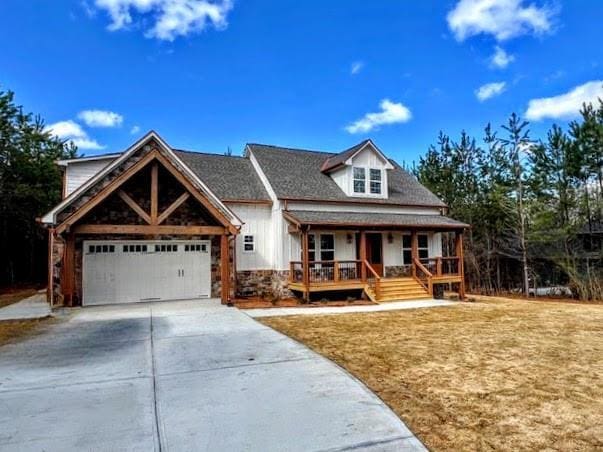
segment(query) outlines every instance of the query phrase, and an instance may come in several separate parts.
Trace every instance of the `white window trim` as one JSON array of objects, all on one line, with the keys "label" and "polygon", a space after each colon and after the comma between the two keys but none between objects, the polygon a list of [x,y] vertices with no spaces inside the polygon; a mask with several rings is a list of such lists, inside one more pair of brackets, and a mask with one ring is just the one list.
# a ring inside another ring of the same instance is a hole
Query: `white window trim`
[{"label": "white window trim", "polygon": [[333,237],[333,249],[326,249],[323,251],[332,251],[334,259],[335,261],[336,247],[336,237],[334,233],[326,232],[323,233],[319,232],[308,234],[314,236],[314,249],[309,249],[309,252],[313,250],[315,257],[314,262],[319,262],[323,260],[321,255],[323,250],[321,246],[321,236],[325,235],[329,235]]},{"label": "white window trim", "polygon": [[[383,170],[379,168],[369,168],[368,173],[369,177],[368,178],[368,194],[377,196],[382,196],[383,194]],[[371,183],[373,182],[378,182],[380,185],[380,191],[377,193],[373,193],[371,189]],[[373,181],[371,174],[372,171],[378,171],[380,176],[379,180],[377,181],[378,180]]]},{"label": "white window trim", "polygon": [[[244,234],[243,237],[242,252],[246,254],[251,254],[255,253],[256,249],[255,235],[251,234]],[[246,245],[251,245],[253,249],[249,250],[246,250]],[[251,237],[251,241],[249,243],[245,240],[247,237]]]},{"label": "white window trim", "polygon": [[[362,195],[366,193],[367,185],[367,168],[362,166],[353,166],[352,169],[352,193],[357,196]],[[356,192],[355,189],[355,184],[356,180],[364,182],[364,191],[360,192]],[[357,179],[355,176],[356,169],[360,169],[364,170],[364,179]]]},{"label": "white window trim", "polygon": [[[410,262],[405,262],[404,257],[404,251],[411,251],[412,256],[412,241],[410,247],[404,247],[404,237],[412,237],[411,234],[403,234],[402,241],[402,259],[403,265],[412,265],[412,257]],[[427,250],[427,259],[431,258],[430,257],[430,235],[427,233],[417,233],[417,236],[422,235],[427,237],[427,247],[417,247],[417,253],[421,250]],[[418,236],[417,239],[418,242]]]},{"label": "white window trim", "polygon": [[[351,168],[351,178],[350,176],[351,183],[350,192],[350,196],[354,197],[377,198],[387,198],[387,171],[383,168],[378,168],[369,166],[361,165],[352,165]],[[356,180],[354,176],[354,168],[360,168],[364,169],[365,173],[365,181],[364,192],[354,192],[354,181]],[[381,176],[381,192],[377,194],[378,193],[370,193],[370,185],[371,181],[370,174],[371,170],[376,170],[380,172]]]}]

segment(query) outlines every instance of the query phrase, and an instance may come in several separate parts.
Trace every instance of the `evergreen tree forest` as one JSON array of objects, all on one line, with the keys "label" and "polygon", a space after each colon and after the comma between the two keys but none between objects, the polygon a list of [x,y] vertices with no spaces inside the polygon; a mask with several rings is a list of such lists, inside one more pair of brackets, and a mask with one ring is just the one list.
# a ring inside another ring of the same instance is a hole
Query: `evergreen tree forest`
[{"label": "evergreen tree forest", "polygon": [[55,162],[60,159],[74,157],[77,151],[71,144],[67,144],[50,135],[45,129],[44,121],[38,116],[23,112],[23,108],[14,103],[14,93],[0,91],[0,287],[18,284],[46,284],[48,263],[47,232],[35,221],[61,200],[62,176]]},{"label": "evergreen tree forest", "polygon": [[449,215],[473,226],[466,232],[465,249],[465,271],[469,290],[478,293],[491,294],[518,291],[528,295],[538,288],[563,286],[570,289],[574,297],[584,300],[603,300],[603,103],[600,99],[597,105],[584,105],[577,120],[572,121],[566,129],[554,124],[545,137],[531,137],[529,123],[513,113],[497,130],[488,123],[481,137],[473,137],[462,131],[457,140],[442,132],[413,169],[418,179],[449,205]]}]

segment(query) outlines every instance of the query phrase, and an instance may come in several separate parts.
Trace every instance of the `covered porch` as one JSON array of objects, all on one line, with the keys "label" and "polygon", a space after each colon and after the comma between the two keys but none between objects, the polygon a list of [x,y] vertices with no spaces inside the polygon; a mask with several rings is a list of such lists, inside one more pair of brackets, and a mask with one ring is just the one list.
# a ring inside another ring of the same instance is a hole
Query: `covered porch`
[{"label": "covered porch", "polygon": [[434,294],[434,286],[439,284],[456,285],[461,300],[465,297],[463,255],[463,232],[467,225],[440,215],[358,213],[338,212],[287,211],[284,216],[290,223],[289,232],[299,247],[292,255],[299,254],[300,259],[290,261],[289,278],[289,289],[299,292],[307,301],[311,293],[329,291],[363,290],[368,297],[377,302],[401,299],[432,298]]}]

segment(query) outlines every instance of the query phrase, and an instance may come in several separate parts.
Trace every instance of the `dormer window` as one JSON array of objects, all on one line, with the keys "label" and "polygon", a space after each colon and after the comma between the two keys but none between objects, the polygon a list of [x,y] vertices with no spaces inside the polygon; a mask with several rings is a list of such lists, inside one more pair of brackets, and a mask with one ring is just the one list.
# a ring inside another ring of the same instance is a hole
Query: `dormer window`
[{"label": "dormer window", "polygon": [[329,156],[321,166],[321,170],[324,174],[328,174],[344,193],[349,197],[372,199],[388,199],[388,185],[389,171],[395,168],[393,163],[368,139],[357,145],[342,152]]},{"label": "dormer window", "polygon": [[380,169],[376,169],[370,168],[370,194],[382,194],[382,172]]},{"label": "dormer window", "polygon": [[353,167],[353,179],[354,193],[366,193],[366,172],[365,168],[359,167]]}]

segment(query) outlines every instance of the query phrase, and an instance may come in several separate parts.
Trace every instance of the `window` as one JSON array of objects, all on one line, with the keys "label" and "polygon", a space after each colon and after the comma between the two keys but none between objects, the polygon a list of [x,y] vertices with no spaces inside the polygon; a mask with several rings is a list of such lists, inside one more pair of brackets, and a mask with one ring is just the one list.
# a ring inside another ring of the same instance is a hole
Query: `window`
[{"label": "window", "polygon": [[243,242],[243,251],[247,253],[251,253],[255,252],[255,247],[254,236],[252,235],[244,235]]},{"label": "window", "polygon": [[186,244],[185,247],[185,252],[207,252],[207,245],[205,244]]},{"label": "window", "polygon": [[[412,240],[411,235],[403,235],[402,244],[403,262],[406,266],[412,263]],[[417,234],[418,248],[418,255],[419,259],[425,259],[429,258],[429,251],[428,234]]]},{"label": "window", "polygon": [[330,261],[334,260],[334,234],[320,234],[320,257],[321,261]]},{"label": "window", "polygon": [[147,245],[137,245],[132,244],[128,245],[123,245],[123,251],[124,253],[131,252],[129,253],[136,252],[147,252]]},{"label": "window", "polygon": [[403,261],[404,265],[410,265],[412,262],[412,242],[411,235],[403,235],[403,240],[402,238],[403,246]]},{"label": "window", "polygon": [[354,193],[366,193],[366,173],[365,168],[357,167],[353,167],[353,185]]},{"label": "window", "polygon": [[374,169],[370,168],[370,194],[381,194],[382,180],[382,171],[379,169]]},{"label": "window", "polygon": [[115,251],[115,246],[113,245],[89,245],[88,248],[88,253],[91,254],[110,253],[114,253]]},{"label": "window", "polygon": [[419,258],[421,259],[425,259],[429,258],[428,240],[428,236],[425,234],[418,234],[418,250]]},{"label": "window", "polygon": [[177,252],[178,250],[178,245],[174,244],[156,244],[155,247],[155,252]]},{"label": "window", "polygon": [[[334,234],[308,234],[308,241],[309,261],[312,262],[317,260],[317,255],[319,261],[333,261],[335,257],[334,242]],[[319,239],[317,242],[317,235]]]},{"label": "window", "polygon": [[316,244],[315,235],[313,234],[309,234],[308,237],[308,241],[309,261],[312,262],[316,260]]},{"label": "window", "polygon": [[[353,167],[353,192],[356,194],[361,194],[382,195],[383,176],[383,169],[375,168]],[[368,192],[367,189],[367,170],[368,172]]]}]

